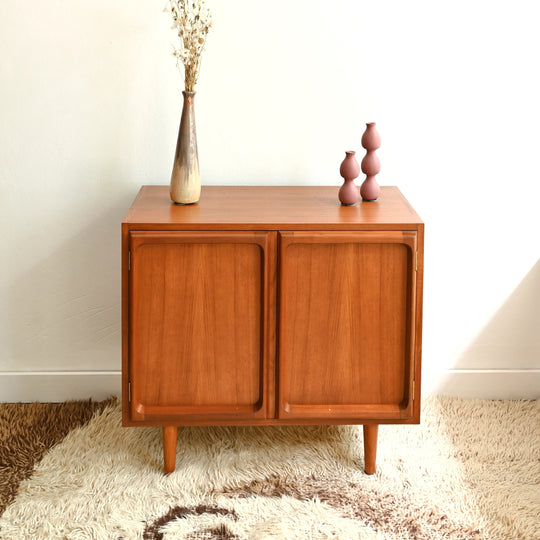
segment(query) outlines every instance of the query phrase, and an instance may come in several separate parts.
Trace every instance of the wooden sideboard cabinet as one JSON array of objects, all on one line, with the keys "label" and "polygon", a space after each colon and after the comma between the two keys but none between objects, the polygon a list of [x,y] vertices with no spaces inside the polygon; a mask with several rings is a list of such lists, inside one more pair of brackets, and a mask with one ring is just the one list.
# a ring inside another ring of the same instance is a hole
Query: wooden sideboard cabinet
[{"label": "wooden sideboard cabinet", "polygon": [[123,426],[163,426],[165,472],[175,470],[177,426],[198,425],[352,424],[363,424],[365,472],[375,472],[378,424],[420,422],[421,339],[424,224],[396,187],[382,187],[379,200],[341,207],[337,197],[338,187],[302,186],[204,186],[199,204],[183,206],[171,203],[167,186],[143,186],[122,224],[122,382]]}]

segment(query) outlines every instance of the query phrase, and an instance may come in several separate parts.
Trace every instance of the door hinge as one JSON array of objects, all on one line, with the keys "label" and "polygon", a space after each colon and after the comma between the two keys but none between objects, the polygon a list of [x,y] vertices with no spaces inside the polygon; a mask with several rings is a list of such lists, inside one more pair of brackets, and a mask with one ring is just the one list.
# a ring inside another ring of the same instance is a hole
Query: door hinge
[{"label": "door hinge", "polygon": [[132,382],[128,381],[128,402],[131,402],[131,383]]},{"label": "door hinge", "polygon": [[132,270],[131,269],[131,251],[128,251],[128,271]]}]

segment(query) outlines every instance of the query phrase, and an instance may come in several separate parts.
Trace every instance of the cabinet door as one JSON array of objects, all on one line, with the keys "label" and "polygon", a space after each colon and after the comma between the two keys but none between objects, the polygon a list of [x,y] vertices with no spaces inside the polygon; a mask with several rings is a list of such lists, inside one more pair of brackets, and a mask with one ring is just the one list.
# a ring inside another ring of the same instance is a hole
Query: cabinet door
[{"label": "cabinet door", "polygon": [[146,421],[163,419],[196,424],[197,417],[203,421],[250,418],[264,418],[269,414],[273,415],[274,389],[267,386],[273,384],[275,317],[275,273],[276,233],[194,232],[130,232],[129,374],[131,389],[130,411],[132,420]]},{"label": "cabinet door", "polygon": [[279,417],[291,419],[362,419],[385,420],[412,418],[413,410],[415,287],[416,232],[293,232],[280,234],[279,397]]}]

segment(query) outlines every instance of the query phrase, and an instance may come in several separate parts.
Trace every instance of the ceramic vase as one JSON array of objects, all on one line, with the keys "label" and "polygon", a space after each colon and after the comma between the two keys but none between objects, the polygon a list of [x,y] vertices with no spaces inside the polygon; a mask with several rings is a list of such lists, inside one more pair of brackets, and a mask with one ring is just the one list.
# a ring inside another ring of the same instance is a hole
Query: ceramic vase
[{"label": "ceramic vase", "polygon": [[342,205],[350,206],[355,204],[359,198],[359,192],[358,188],[354,183],[354,179],[358,177],[360,171],[360,167],[355,156],[355,151],[345,151],[346,155],[340,166],[340,175],[344,178],[344,182],[338,193],[338,197]]},{"label": "ceramic vase", "polygon": [[195,92],[182,91],[184,99],[183,105],[170,185],[170,196],[173,202],[179,204],[193,204],[199,201],[201,186],[198,157],[195,116],[194,104]]},{"label": "ceramic vase", "polygon": [[361,163],[362,172],[366,174],[366,178],[362,184],[360,190],[360,194],[363,200],[368,201],[374,201],[380,196],[380,189],[375,177],[379,173],[381,168],[379,159],[375,151],[380,147],[381,139],[379,134],[376,129],[376,122],[366,123],[366,129],[362,137],[361,142],[362,146],[367,150],[366,154]]}]

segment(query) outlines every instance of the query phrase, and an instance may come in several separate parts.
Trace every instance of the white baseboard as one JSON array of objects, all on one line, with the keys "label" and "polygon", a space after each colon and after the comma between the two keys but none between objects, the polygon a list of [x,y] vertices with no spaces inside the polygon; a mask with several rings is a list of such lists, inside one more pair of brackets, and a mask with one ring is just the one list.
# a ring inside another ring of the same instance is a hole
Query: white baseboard
[{"label": "white baseboard", "polygon": [[91,398],[95,400],[103,400],[113,396],[121,396],[121,371],[102,371],[46,372],[0,372],[0,402],[59,402],[71,400],[79,400]]},{"label": "white baseboard", "polygon": [[[92,398],[96,400],[102,400],[112,396],[121,396],[121,371],[78,371],[76,372],[0,372],[0,402],[57,402]],[[447,370],[440,373],[425,374],[422,385],[424,394],[445,395],[468,398],[491,399],[540,399],[540,370]]]},{"label": "white baseboard", "polygon": [[536,369],[512,370],[499,369],[493,370],[483,369],[485,370],[446,370],[442,372],[429,374],[425,379],[425,385],[423,382],[423,392],[438,395],[444,395],[456,397],[486,399],[540,399],[540,370]]}]

